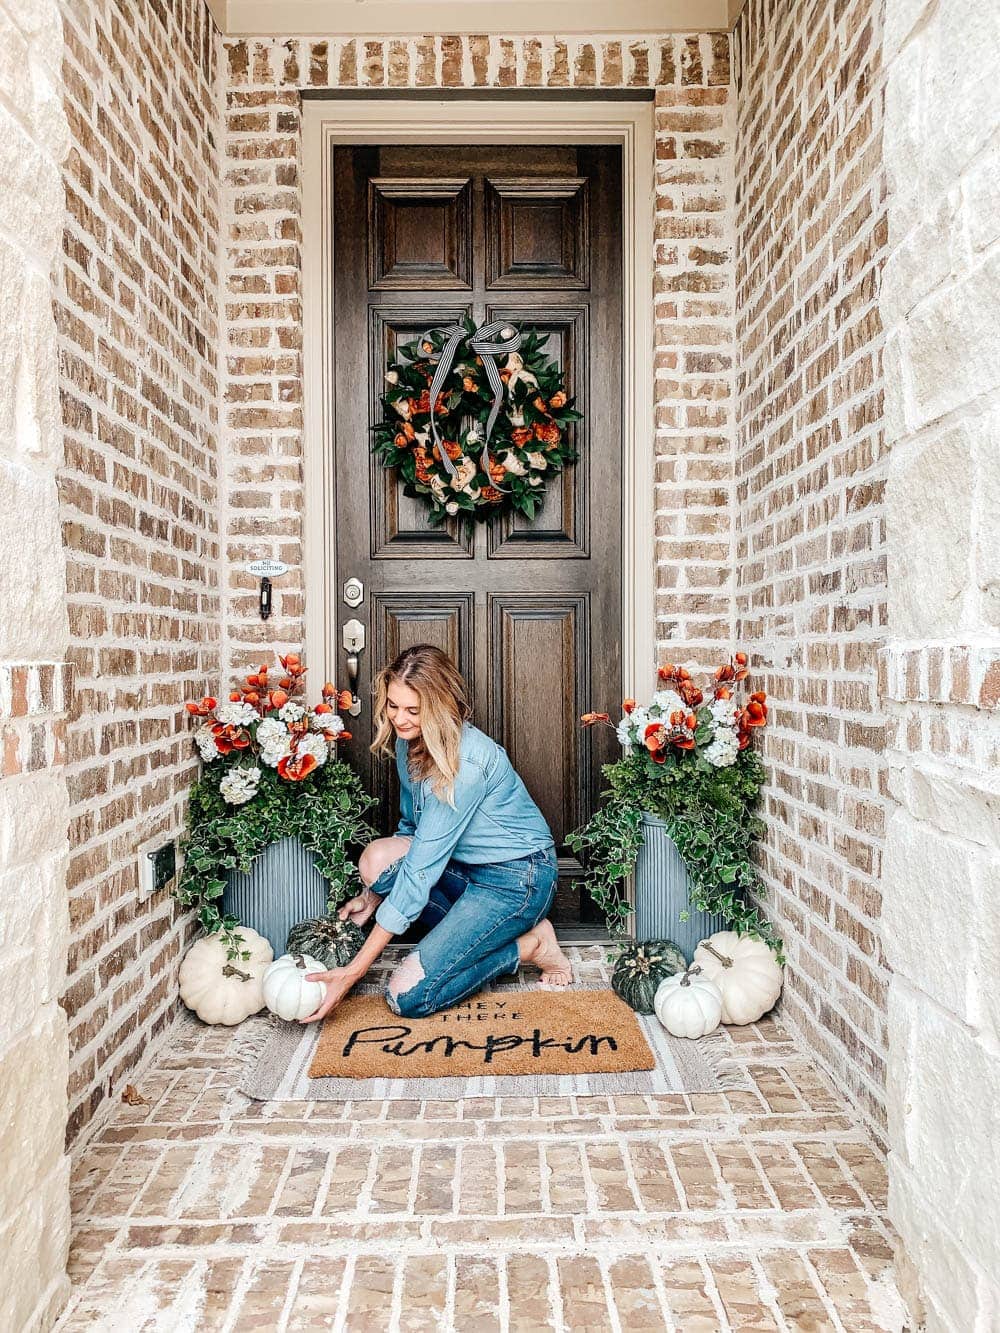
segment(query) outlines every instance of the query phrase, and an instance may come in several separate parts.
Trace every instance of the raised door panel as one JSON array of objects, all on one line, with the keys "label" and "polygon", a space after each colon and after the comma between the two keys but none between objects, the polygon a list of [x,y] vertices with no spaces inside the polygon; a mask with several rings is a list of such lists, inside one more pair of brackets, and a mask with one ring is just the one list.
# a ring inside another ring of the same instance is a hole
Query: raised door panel
[{"label": "raised door panel", "polygon": [[590,780],[589,734],[582,736],[578,722],[590,683],[590,619],[588,594],[503,593],[488,597],[490,681],[488,696],[490,731],[500,742],[546,817],[558,845],[581,822]]},{"label": "raised door panel", "polygon": [[486,280],[489,288],[588,288],[590,284],[589,247],[589,191],[586,177],[489,178],[486,182]]},{"label": "raised door panel", "polygon": [[470,289],[472,281],[472,182],[467,178],[427,180],[428,179],[377,177],[369,180],[369,222],[368,279],[371,289]]},{"label": "raised door panel", "polygon": [[590,466],[590,419],[587,368],[590,362],[589,313],[587,306],[558,307],[500,306],[488,306],[486,318],[516,321],[547,335],[545,351],[563,371],[567,390],[584,419],[571,427],[569,441],[580,457],[547,481],[543,502],[532,521],[519,514],[507,514],[489,526],[488,558],[510,559],[541,558],[588,558],[591,549],[589,492]]},{"label": "raised door panel", "polygon": [[[396,469],[387,469],[371,451],[371,437],[368,441],[370,477],[372,556],[382,558],[411,558],[415,556],[473,558],[473,539],[468,527],[453,520],[437,528],[430,524],[426,502],[405,495]],[[423,307],[417,314],[413,308],[377,306],[370,308],[369,365],[369,426],[381,419],[380,395],[384,386],[387,366],[398,357],[397,348],[433,327],[454,323],[468,312],[468,307]]]}]

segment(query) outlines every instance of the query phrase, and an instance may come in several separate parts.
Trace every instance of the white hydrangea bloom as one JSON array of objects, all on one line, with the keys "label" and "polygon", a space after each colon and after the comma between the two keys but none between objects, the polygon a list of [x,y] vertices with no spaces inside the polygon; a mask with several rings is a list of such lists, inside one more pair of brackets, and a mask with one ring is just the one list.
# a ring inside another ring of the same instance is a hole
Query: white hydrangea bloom
[{"label": "white hydrangea bloom", "polygon": [[685,712],[689,711],[682,698],[672,689],[655,692],[650,705],[659,708],[661,716],[668,716],[672,712],[679,709]]},{"label": "white hydrangea bloom", "polygon": [[258,767],[248,768],[235,767],[226,774],[220,782],[220,792],[225,800],[231,804],[241,805],[252,799],[258,790],[262,772]]},{"label": "white hydrangea bloom", "polygon": [[717,726],[730,728],[734,726],[739,709],[735,701],[731,699],[719,699],[712,702],[709,707],[712,716]]},{"label": "white hydrangea bloom", "polygon": [[622,718],[617,727],[617,735],[620,745],[627,750],[635,743],[635,733],[633,720],[634,714],[631,716],[626,716]]},{"label": "white hydrangea bloom", "polygon": [[704,750],[704,756],[709,763],[720,768],[730,766],[736,761],[739,751],[737,733],[729,727],[717,726],[713,740]]},{"label": "white hydrangea bloom", "polygon": [[345,729],[345,725],[341,717],[336,714],[321,714],[313,713],[310,717],[310,730],[317,732],[329,731],[338,736]]},{"label": "white hydrangea bloom", "polygon": [[278,711],[278,717],[286,723],[298,722],[304,715],[306,710],[303,706],[296,702],[289,700]]},{"label": "white hydrangea bloom", "polygon": [[275,718],[264,718],[257,729],[256,738],[259,745],[263,748],[276,748],[283,744],[287,743],[289,734],[284,724]]},{"label": "white hydrangea bloom", "polygon": [[209,723],[203,723],[194,734],[194,739],[202,761],[211,762],[219,757],[219,752]]},{"label": "white hydrangea bloom", "polygon": [[309,754],[315,757],[318,765],[322,766],[327,760],[329,749],[327,742],[323,737],[313,733],[308,733],[298,739],[297,752],[301,755]]},{"label": "white hydrangea bloom", "polygon": [[259,718],[257,710],[252,704],[244,702],[227,702],[216,706],[216,718],[225,725],[242,726],[248,725]]},{"label": "white hydrangea bloom", "polygon": [[275,718],[266,718],[258,726],[256,737],[261,752],[260,758],[268,767],[276,768],[281,759],[290,754],[290,735],[284,724]]}]

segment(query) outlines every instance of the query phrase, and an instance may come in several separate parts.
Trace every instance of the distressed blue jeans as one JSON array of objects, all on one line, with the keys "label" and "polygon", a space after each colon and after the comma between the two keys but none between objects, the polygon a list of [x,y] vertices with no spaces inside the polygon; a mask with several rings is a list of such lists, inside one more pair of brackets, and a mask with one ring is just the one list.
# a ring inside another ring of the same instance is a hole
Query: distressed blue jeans
[{"label": "distressed blue jeans", "polygon": [[[426,936],[409,953],[390,978],[385,998],[392,1011],[401,1017],[422,1017],[460,1002],[494,978],[515,973],[520,960],[516,940],[547,915],[555,895],[559,873],[554,845],[526,856],[494,864],[473,865],[450,859],[419,920],[430,928]],[[386,895],[394,882],[395,861],[370,886],[373,892]]]}]

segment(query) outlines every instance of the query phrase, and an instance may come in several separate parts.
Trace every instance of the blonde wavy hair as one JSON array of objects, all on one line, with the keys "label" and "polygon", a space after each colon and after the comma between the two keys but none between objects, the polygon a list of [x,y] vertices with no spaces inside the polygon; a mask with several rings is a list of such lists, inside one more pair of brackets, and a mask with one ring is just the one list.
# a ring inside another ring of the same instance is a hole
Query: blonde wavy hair
[{"label": "blonde wavy hair", "polygon": [[372,683],[374,701],[373,720],[376,734],[370,747],[371,753],[395,758],[395,732],[387,713],[389,684],[398,683],[414,690],[420,697],[419,720],[422,734],[408,744],[408,766],[411,779],[418,781],[434,776],[432,791],[454,808],[454,787],[460,764],[460,744],[463,722],[473,714],[465,680],[447,655],[434,645],[419,644],[406,649],[376,674]]}]

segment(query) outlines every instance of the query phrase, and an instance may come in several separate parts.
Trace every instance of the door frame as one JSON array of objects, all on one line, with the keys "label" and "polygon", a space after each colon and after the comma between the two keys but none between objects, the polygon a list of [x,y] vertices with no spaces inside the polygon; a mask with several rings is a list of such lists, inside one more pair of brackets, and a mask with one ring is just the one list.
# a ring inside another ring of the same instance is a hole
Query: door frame
[{"label": "door frame", "polygon": [[[623,400],[622,683],[624,695],[647,698],[656,667],[654,506],[655,502],[653,289],[655,175],[653,101],[523,97],[507,100],[451,98],[338,98],[303,98],[303,413],[304,447],[303,582],[305,601],[305,658],[314,679],[340,681],[340,655],[336,639],[341,593],[336,567],[334,457],[336,386],[332,352],[334,219],[332,215],[332,150],[335,145],[434,143],[573,143],[618,144],[622,147]],[[615,700],[587,702],[615,707]]]}]

